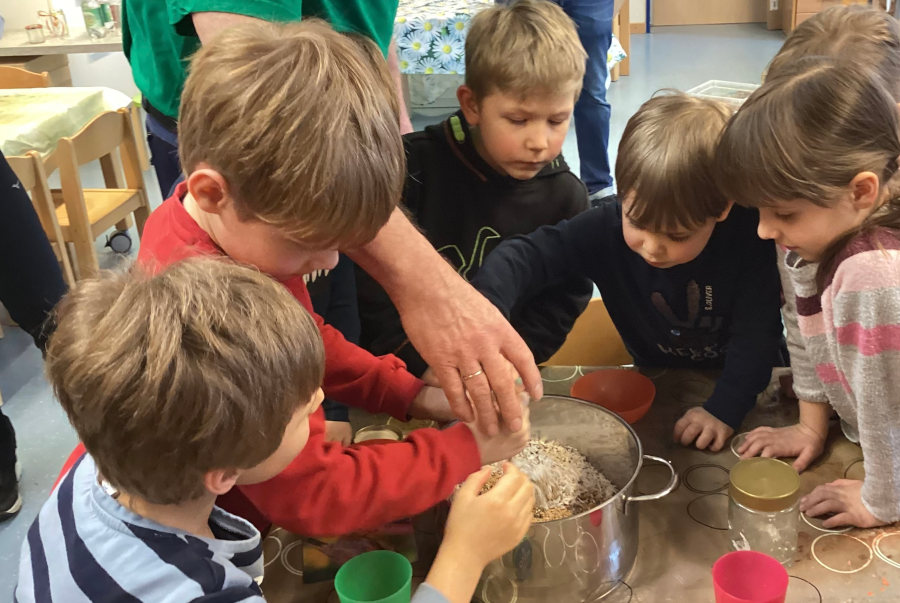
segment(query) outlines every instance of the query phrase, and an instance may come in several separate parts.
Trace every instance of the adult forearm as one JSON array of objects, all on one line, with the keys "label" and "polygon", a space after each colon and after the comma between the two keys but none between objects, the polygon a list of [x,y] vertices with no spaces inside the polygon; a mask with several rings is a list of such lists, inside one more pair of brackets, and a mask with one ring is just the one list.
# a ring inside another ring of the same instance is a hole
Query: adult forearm
[{"label": "adult forearm", "polygon": [[395,83],[399,102],[399,113],[400,133],[405,134],[413,131],[413,127],[409,116],[403,82],[403,76],[400,70],[396,40],[392,38],[387,57],[387,61],[390,73]]},{"label": "adult forearm", "polygon": [[413,225],[399,208],[394,210],[389,219],[373,241],[361,248],[346,251],[351,258],[382,286],[402,313],[405,305],[415,304],[418,293],[429,293],[428,289],[435,286],[445,286],[459,278],[453,270],[437,253],[428,241]]},{"label": "adult forearm", "polygon": [[532,355],[524,342],[493,305],[463,280],[439,255],[398,209],[371,243],[352,252],[351,257],[383,286],[398,309],[406,334],[439,379],[457,416],[465,420],[474,419],[470,399],[486,433],[493,433],[499,425],[494,403],[495,396],[505,423],[515,432],[521,427],[521,406],[515,384],[515,372],[510,370],[510,363],[522,378],[529,393],[536,398],[542,396],[542,383]]},{"label": "adult forearm", "polygon": [[208,11],[209,12],[198,12],[191,15],[194,26],[198,36],[203,44],[207,43],[211,40],[220,32],[226,29],[243,24],[264,22],[263,20],[250,16],[233,13]]}]

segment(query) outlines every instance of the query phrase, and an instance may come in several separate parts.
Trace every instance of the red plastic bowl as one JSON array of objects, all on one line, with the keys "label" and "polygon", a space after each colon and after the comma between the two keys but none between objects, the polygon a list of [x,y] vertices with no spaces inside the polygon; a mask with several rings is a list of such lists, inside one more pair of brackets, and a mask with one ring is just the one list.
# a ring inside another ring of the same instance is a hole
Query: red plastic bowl
[{"label": "red plastic bowl", "polygon": [[629,424],[637,422],[647,413],[655,397],[655,386],[650,379],[636,371],[624,369],[601,369],[587,374],[576,380],[570,391],[572,396],[596,404],[617,414]]}]

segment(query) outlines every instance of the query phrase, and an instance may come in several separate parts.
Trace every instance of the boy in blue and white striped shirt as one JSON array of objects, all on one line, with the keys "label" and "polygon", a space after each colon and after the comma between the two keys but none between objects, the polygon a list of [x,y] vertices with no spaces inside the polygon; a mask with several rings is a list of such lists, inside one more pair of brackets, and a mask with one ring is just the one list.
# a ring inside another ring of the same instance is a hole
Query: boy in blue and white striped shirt
[{"label": "boy in blue and white striped shirt", "polygon": [[[215,499],[235,485],[262,482],[278,474],[297,457],[309,437],[308,417],[323,400],[324,351],[316,323],[282,285],[257,271],[209,258],[177,263],[153,277],[138,270],[82,282],[60,303],[58,327],[48,348],[46,373],[87,451],[62,478],[30,528],[22,552],[16,602],[103,602],[265,601],[257,582],[264,568],[259,533],[252,524],[215,506]],[[468,601],[484,564],[518,543],[530,523],[531,487],[524,476],[512,469],[488,495],[476,496],[488,475],[483,471],[468,480],[452,509],[444,546],[415,602]],[[471,550],[487,531],[490,545],[474,564]]]}]

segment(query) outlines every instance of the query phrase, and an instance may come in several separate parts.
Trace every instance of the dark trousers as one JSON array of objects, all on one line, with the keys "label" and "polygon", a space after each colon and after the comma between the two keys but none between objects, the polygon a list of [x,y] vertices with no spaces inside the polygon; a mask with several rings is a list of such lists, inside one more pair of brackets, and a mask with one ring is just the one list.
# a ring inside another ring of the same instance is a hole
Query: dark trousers
[{"label": "dark trousers", "polygon": [[149,113],[146,118],[147,140],[151,155],[151,162],[154,168],[163,198],[168,198],[174,192],[174,188],[182,173],[178,152],[178,146],[177,135],[168,130]]},{"label": "dark trousers", "polygon": [[[37,346],[43,351],[53,327],[52,321],[48,320],[54,307],[67,290],[58,262],[27,194],[6,160],[0,152],[0,300],[9,312],[13,320],[32,336]],[[8,419],[0,413],[0,471],[11,471],[15,461],[15,436]]]}]

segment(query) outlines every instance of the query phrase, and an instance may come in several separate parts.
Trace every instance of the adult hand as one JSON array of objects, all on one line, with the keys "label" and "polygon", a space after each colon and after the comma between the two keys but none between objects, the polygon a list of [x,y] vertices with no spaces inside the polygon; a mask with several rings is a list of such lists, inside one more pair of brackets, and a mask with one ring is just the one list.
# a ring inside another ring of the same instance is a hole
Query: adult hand
[{"label": "adult hand", "polygon": [[541,379],[532,355],[526,344],[494,306],[453,272],[448,279],[441,298],[401,309],[401,316],[407,336],[429,365],[432,372],[439,380],[456,415],[466,422],[477,417],[481,428],[491,435],[498,432],[497,406],[508,429],[515,432],[521,429],[521,405],[516,394],[516,380],[520,374],[529,393],[535,400],[543,395]]},{"label": "adult hand", "polygon": [[400,313],[404,328],[411,342],[438,378],[456,415],[464,421],[472,421],[477,414],[482,428],[492,435],[498,432],[497,407],[508,429],[515,431],[521,428],[521,405],[516,394],[515,378],[507,368],[510,361],[521,376],[528,393],[535,399],[543,396],[541,377],[528,346],[495,307],[463,280],[412,225],[400,209],[396,209],[373,241],[361,248],[347,251],[351,258],[384,287]]},{"label": "adult hand", "polygon": [[876,518],[863,504],[861,496],[862,481],[856,480],[839,479],[830,483],[818,486],[811,493],[800,500],[800,510],[809,516],[814,517],[829,513],[835,514],[823,522],[823,528],[833,528],[843,526],[853,526],[861,528],[871,528],[883,525],[887,523]]}]

